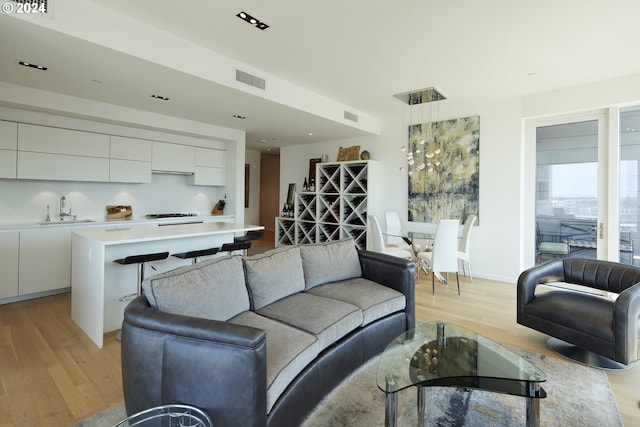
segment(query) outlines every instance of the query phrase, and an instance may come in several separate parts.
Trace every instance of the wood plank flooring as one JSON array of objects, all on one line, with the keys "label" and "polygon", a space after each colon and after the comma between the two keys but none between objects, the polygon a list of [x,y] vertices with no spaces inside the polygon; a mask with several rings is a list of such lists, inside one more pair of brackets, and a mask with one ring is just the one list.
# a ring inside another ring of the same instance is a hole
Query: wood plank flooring
[{"label": "wood plank flooring", "polygon": [[[0,306],[0,426],[66,426],[111,406],[123,400],[120,364],[120,343],[115,340],[115,333],[106,334],[104,348],[99,350],[70,318],[70,293]],[[422,320],[444,320],[466,327],[497,341],[553,357],[558,357],[546,347],[546,336],[518,325],[515,320],[515,289],[513,285],[474,278],[473,284],[461,276],[462,295],[458,296],[454,286],[437,283],[435,297],[431,292],[431,279],[421,274],[416,293],[417,317]],[[640,412],[639,405],[640,363],[626,371],[607,373],[626,427],[640,424]]]}]

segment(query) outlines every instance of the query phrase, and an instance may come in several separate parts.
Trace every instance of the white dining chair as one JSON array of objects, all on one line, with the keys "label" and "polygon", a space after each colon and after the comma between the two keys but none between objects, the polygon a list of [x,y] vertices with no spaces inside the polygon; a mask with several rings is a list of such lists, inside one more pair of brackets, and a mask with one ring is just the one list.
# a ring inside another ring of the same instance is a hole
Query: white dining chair
[{"label": "white dining chair", "polygon": [[387,246],[385,243],[380,225],[376,217],[372,215],[368,215],[369,232],[371,237],[370,241],[372,245],[371,250],[373,251],[387,254],[402,258],[412,259],[413,255],[410,251],[402,249],[396,246]]},{"label": "white dining chair", "polygon": [[462,266],[462,270],[465,277],[467,274],[465,270],[465,262],[466,264],[466,271],[467,269],[470,281],[472,284],[472,278],[470,266],[470,237],[473,226],[477,219],[477,215],[469,215],[464,224],[462,233],[462,237],[459,241],[458,248],[458,259]]},{"label": "white dining chair", "polygon": [[420,249],[419,244],[413,243],[413,247],[402,238],[403,234],[402,226],[400,218],[397,212],[389,211],[391,212],[385,212],[386,232],[386,246],[396,246],[402,249],[412,252],[418,252]]},{"label": "white dining chair", "polygon": [[417,255],[421,262],[425,263],[431,271],[432,279],[432,291],[435,295],[435,278],[436,272],[441,273],[446,273],[447,282],[449,272],[455,272],[459,296],[460,294],[460,288],[458,270],[458,244],[459,220],[446,220],[444,219],[439,221],[436,230],[432,251],[428,252],[419,252]]}]

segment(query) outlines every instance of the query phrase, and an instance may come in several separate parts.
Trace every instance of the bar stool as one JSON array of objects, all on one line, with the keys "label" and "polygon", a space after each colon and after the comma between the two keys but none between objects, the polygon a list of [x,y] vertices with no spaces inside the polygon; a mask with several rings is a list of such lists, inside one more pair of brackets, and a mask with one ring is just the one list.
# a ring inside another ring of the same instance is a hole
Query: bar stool
[{"label": "bar stool", "polygon": [[234,238],[234,242],[237,243],[260,239],[263,236],[264,230],[249,230],[245,235],[237,237]]},{"label": "bar stool", "polygon": [[244,241],[231,243],[225,243],[221,246],[220,251],[221,252],[227,252],[229,253],[240,250],[246,255],[247,251],[251,246],[251,242],[249,239],[248,241]]},{"label": "bar stool", "polygon": [[190,251],[180,253],[172,254],[172,256],[182,259],[192,259],[193,264],[197,263],[197,258],[204,256],[213,255],[219,252],[221,248],[215,247],[207,249]]},{"label": "bar stool", "polygon": [[[113,260],[117,263],[123,265],[138,264],[138,275],[137,292],[133,294],[123,296],[119,298],[119,302],[127,302],[142,294],[142,283],[144,279],[144,269],[145,263],[165,259],[169,256],[169,252],[161,252],[159,253],[155,253],[132,255],[124,258]],[[121,339],[121,332],[117,333],[116,338],[119,342]]]}]

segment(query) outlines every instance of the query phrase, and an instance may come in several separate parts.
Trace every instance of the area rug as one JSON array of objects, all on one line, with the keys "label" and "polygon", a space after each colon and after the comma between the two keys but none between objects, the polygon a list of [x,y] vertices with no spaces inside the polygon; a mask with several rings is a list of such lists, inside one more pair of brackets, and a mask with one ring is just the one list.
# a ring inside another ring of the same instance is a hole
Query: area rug
[{"label": "area rug", "polygon": [[[541,426],[553,426],[614,427],[623,426],[606,374],[602,371],[555,358],[551,358],[521,350],[513,350],[544,371],[548,379],[542,386],[547,393],[547,398],[540,401]],[[416,388],[410,388],[399,392],[399,426],[436,426],[440,427],[455,426],[525,426],[525,398],[475,390],[464,390],[453,388],[427,388],[427,417],[422,424],[417,423]],[[376,386],[377,357],[346,378],[340,386],[326,397],[303,423],[301,427],[367,427],[384,425],[384,393]],[[112,426],[125,417],[124,405],[121,403],[77,423],[73,427],[103,427]]]}]

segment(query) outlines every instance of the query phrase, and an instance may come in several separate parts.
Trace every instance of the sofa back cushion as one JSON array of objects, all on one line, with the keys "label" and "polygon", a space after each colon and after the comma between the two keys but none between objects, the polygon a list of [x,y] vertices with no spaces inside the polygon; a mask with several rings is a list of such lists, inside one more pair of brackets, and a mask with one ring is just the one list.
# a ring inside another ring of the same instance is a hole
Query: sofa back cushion
[{"label": "sofa back cushion", "polygon": [[170,313],[216,320],[225,321],[249,309],[250,305],[241,258],[239,255],[230,257],[217,258],[179,268],[147,278],[142,285],[146,298],[151,306],[161,311]]},{"label": "sofa back cushion", "polygon": [[246,273],[247,283],[251,293],[254,309],[257,310],[275,301],[304,290],[305,284],[299,247],[294,246],[274,249],[257,255],[246,257],[244,261]]},{"label": "sofa back cushion", "polygon": [[318,285],[360,277],[362,276],[362,272],[356,245],[353,239],[344,239],[336,241],[330,241],[322,243],[305,245],[300,246],[300,253],[301,255],[306,289],[310,289]]}]

